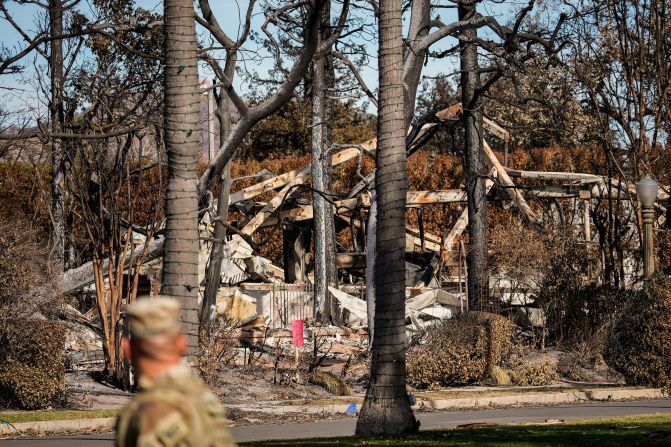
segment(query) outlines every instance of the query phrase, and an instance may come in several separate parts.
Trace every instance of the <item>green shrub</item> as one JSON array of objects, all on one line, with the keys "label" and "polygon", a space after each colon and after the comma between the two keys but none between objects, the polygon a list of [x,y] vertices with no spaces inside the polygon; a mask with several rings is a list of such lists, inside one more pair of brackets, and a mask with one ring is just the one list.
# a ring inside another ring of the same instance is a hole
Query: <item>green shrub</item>
[{"label": "green shrub", "polygon": [[470,312],[456,318],[449,319],[428,329],[425,342],[409,349],[406,362],[408,383],[415,388],[430,388],[440,386],[475,383],[485,380],[491,368],[499,365],[509,358],[513,345],[513,325],[506,319],[497,315],[480,312]]},{"label": "green shrub", "polygon": [[65,327],[58,322],[34,319],[20,319],[16,320],[0,320],[0,404],[7,406],[16,406],[26,409],[37,409],[47,407],[58,403],[64,399],[65,389],[63,358],[65,335]]},{"label": "green shrub", "polygon": [[607,337],[603,352],[606,363],[612,368],[622,374],[627,382],[634,385],[656,386],[671,389],[671,279],[665,276],[659,275],[646,282],[640,293],[631,297],[622,311],[616,319]]}]

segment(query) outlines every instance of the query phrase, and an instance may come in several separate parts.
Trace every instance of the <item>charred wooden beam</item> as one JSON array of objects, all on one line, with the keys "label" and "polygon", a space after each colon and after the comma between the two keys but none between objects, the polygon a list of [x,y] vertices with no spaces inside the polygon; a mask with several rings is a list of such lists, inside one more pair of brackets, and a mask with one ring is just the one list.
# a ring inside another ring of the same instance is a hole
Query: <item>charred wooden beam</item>
[{"label": "charred wooden beam", "polygon": [[548,180],[569,181],[574,181],[582,183],[602,183],[604,179],[600,176],[589,174],[577,173],[555,172],[531,171],[524,171],[505,168],[505,171],[509,177],[528,179]]},{"label": "charred wooden beam", "polygon": [[511,140],[510,136],[507,130],[506,130],[493,121],[483,116],[483,127],[489,132],[496,136],[502,140],[506,143],[510,142]]},{"label": "charred wooden beam", "polygon": [[345,269],[366,269],[366,253],[336,253],[336,263],[338,268]]},{"label": "charred wooden beam", "polygon": [[499,182],[506,187],[511,195],[523,218],[529,223],[536,226],[541,226],[540,220],[539,220],[529,206],[520,190],[515,187],[515,185],[507,173],[504,166],[500,163],[492,150],[489,146],[487,142],[483,140],[483,146],[485,153],[496,170]]},{"label": "charred wooden beam", "polygon": [[[275,190],[282,187],[299,178],[305,178],[311,174],[311,163],[302,168],[293,170],[258,183],[231,194],[230,204],[233,204],[237,202],[255,197],[266,192]],[[332,156],[332,166],[336,166],[358,157],[361,151],[358,147],[353,147],[342,150]],[[368,150],[363,152],[370,155],[370,151],[374,151],[376,146],[376,140],[372,140],[360,146]]]},{"label": "charred wooden beam", "polygon": [[409,191],[407,194],[407,205],[410,206],[427,204],[448,203],[458,203],[466,201],[466,192],[461,190],[437,190],[435,191]]}]

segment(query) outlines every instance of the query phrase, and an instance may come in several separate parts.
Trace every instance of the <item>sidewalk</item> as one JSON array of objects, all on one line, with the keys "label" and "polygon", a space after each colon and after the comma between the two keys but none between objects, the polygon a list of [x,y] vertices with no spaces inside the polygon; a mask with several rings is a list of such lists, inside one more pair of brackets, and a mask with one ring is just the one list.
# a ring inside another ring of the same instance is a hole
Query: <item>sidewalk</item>
[{"label": "sidewalk", "polygon": [[[439,410],[469,410],[529,406],[543,406],[595,402],[662,399],[666,395],[659,389],[647,388],[599,387],[526,387],[492,388],[472,387],[428,392],[419,392],[416,396],[415,410],[424,413]],[[350,404],[356,404],[357,411],[363,401],[363,395],[322,400],[280,401],[265,401],[227,406],[228,410],[259,415],[256,419],[247,418],[248,425],[262,423],[273,417],[283,417],[292,416],[298,421],[304,416],[308,419],[314,420],[346,417],[345,413]],[[76,433],[108,432],[113,430],[115,418],[97,418],[93,419],[58,420],[25,422],[11,424],[0,422],[0,436],[26,436],[62,435]]]}]

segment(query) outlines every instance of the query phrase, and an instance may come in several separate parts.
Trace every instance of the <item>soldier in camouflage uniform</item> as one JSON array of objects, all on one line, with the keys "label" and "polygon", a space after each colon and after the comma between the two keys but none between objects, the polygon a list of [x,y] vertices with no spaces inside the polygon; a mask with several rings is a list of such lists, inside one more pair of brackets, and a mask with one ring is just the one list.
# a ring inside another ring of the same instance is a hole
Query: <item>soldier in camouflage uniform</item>
[{"label": "soldier in camouflage uniform", "polygon": [[224,411],[216,397],[182,360],[186,347],[186,338],[179,333],[179,302],[170,298],[140,299],[135,303],[128,306],[126,316],[130,324],[131,339],[122,339],[123,354],[131,360],[142,392],[138,394],[118,418],[116,429],[116,446],[121,447],[170,447],[174,446],[205,447],[234,447],[235,443],[227,428]]}]

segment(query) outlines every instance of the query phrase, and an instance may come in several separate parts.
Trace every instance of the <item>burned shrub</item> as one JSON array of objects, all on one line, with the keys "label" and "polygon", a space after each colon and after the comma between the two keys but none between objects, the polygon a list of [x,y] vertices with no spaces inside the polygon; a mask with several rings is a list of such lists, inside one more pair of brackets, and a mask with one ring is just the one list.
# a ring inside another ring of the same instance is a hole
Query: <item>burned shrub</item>
[{"label": "burned shrub", "polygon": [[32,367],[16,362],[9,362],[0,369],[0,390],[2,390],[3,400],[2,404],[29,410],[45,408],[59,402],[64,396],[64,386],[63,375],[59,376],[53,371],[51,373],[39,368]]},{"label": "burned shrub", "polygon": [[52,317],[60,311],[62,299],[58,289],[57,278],[49,261],[49,255],[48,248],[29,231],[32,223],[18,219],[10,220],[6,219],[0,220],[0,312],[4,318],[22,318],[33,317],[36,313],[48,317]]},{"label": "burned shrub", "polygon": [[550,337],[563,347],[578,351],[587,354],[597,353],[601,351],[610,327],[616,316],[622,309],[633,292],[608,285],[599,286],[595,285],[589,285],[567,293],[559,293],[551,297],[543,295],[539,298],[546,312],[547,324]]},{"label": "burned shrub", "polygon": [[506,318],[497,315],[480,312],[471,312],[431,327],[427,332],[425,343],[410,347],[407,356],[407,378],[410,385],[416,388],[428,388],[440,386],[469,384],[484,380],[493,366],[499,365],[507,359],[513,348],[513,326]]},{"label": "burned shrub", "polygon": [[658,275],[647,282],[641,291],[630,298],[615,320],[607,337],[603,352],[606,363],[612,368],[622,374],[629,384],[662,387],[671,390],[671,279],[662,275]]},{"label": "burned shrub", "polygon": [[212,322],[212,326],[209,334],[205,334],[202,328],[199,338],[200,348],[199,368],[201,376],[206,382],[210,383],[218,377],[218,370],[219,366],[233,364],[237,353],[237,349],[239,341],[236,335],[236,329],[239,323],[237,320],[227,318],[219,317]]},{"label": "burned shrub", "polygon": [[501,367],[497,366],[492,366],[489,370],[487,376],[487,383],[496,386],[508,386],[512,384],[512,382],[509,371]]},{"label": "burned shrub", "polygon": [[524,386],[539,386],[551,384],[560,378],[557,372],[557,365],[551,361],[546,359],[540,361],[519,363],[512,369],[511,376],[511,380],[515,385]]},{"label": "burned shrub", "polygon": [[668,275],[671,274],[671,231],[666,228],[660,229],[655,233],[655,239],[656,257],[659,271]]},{"label": "burned shrub", "polygon": [[26,409],[37,409],[56,404],[63,400],[65,392],[63,354],[65,339],[65,327],[58,322],[34,319],[19,319],[15,320],[0,320],[0,406],[16,406]]},{"label": "burned shrub", "polygon": [[[547,321],[545,329],[550,341],[561,345],[565,338],[570,339],[576,330],[580,334],[576,338],[591,337],[588,333],[582,334],[583,330],[582,324],[587,323],[590,327],[593,318],[600,318],[602,308],[591,309],[590,294],[598,292],[599,288],[591,286],[591,279],[589,272],[596,271],[598,267],[598,259],[595,254],[597,250],[590,250],[564,234],[555,234],[547,241],[547,250],[551,257],[551,261],[543,274],[543,278],[539,285],[535,303],[545,314]],[[606,303],[600,307],[608,307],[607,299],[615,289],[604,288],[600,295]]]},{"label": "burned shrub", "polygon": [[315,371],[309,378],[309,382],[320,386],[328,391],[329,393],[340,396],[347,396],[351,395],[351,389],[349,385],[333,374],[326,371]]},{"label": "burned shrub", "polygon": [[587,359],[583,356],[579,356],[572,353],[565,353],[561,358],[557,365],[557,373],[563,378],[571,381],[580,382],[588,382],[593,380],[593,374],[586,367]]}]

